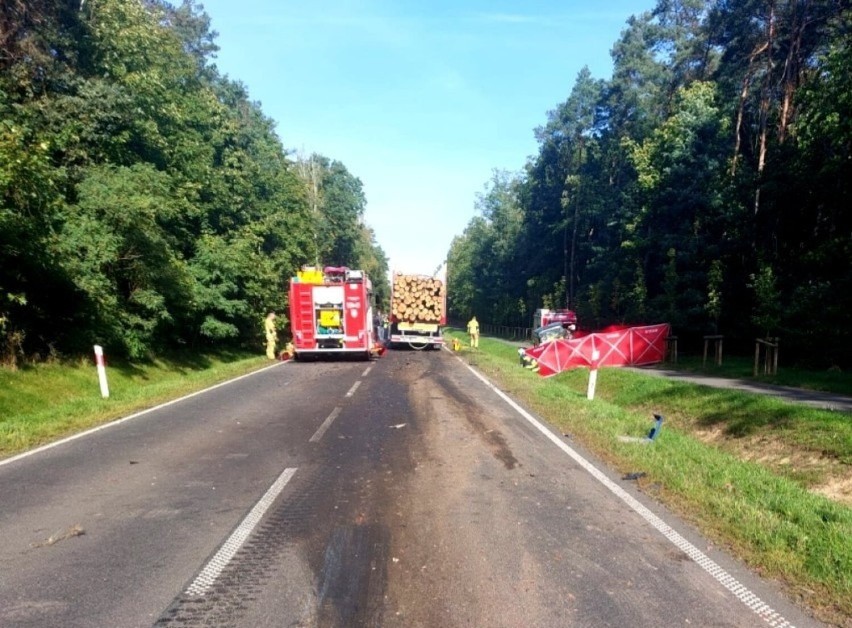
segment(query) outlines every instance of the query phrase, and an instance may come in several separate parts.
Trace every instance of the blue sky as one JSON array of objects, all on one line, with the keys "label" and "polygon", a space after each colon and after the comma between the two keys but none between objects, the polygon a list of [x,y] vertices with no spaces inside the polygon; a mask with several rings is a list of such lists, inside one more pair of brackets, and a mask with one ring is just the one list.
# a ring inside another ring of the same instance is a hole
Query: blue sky
[{"label": "blue sky", "polygon": [[609,52],[630,15],[653,9],[655,0],[493,1],[326,0],[319,2],[284,0],[202,0],[221,49],[214,61],[222,73],[245,84],[252,100],[259,101],[265,114],[276,121],[278,134],[286,148],[309,154],[315,152],[340,161],[362,181],[367,200],[366,219],[389,258],[391,271],[431,274],[445,258],[453,237],[461,233],[475,213],[475,202],[495,168],[518,171],[537,150],[533,129],[546,122],[547,112],[566,99],[582,66],[587,65],[596,78],[610,78],[612,65]]}]

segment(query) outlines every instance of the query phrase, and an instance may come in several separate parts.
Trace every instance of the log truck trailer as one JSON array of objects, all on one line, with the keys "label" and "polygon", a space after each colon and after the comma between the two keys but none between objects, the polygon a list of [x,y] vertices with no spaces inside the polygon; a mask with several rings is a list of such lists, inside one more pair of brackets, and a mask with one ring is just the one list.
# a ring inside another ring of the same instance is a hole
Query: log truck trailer
[{"label": "log truck trailer", "polygon": [[294,348],[294,359],[324,355],[359,355],[368,360],[374,347],[372,320],[372,285],[365,272],[344,267],[326,267],[322,269],[306,266],[291,279],[289,292],[290,318]]},{"label": "log truck trailer", "polygon": [[444,344],[441,328],[446,324],[446,293],[445,282],[441,277],[395,273],[392,278],[389,341],[390,346],[406,344],[415,349],[438,349]]}]

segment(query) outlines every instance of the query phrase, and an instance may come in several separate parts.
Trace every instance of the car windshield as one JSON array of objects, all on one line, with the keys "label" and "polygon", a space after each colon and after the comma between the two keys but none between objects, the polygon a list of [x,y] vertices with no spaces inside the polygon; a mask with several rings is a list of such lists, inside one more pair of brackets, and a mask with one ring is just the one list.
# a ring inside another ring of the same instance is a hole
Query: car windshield
[{"label": "car windshield", "polygon": [[565,336],[566,332],[561,323],[554,323],[536,329],[534,332],[534,336],[540,340],[552,340],[552,339]]}]

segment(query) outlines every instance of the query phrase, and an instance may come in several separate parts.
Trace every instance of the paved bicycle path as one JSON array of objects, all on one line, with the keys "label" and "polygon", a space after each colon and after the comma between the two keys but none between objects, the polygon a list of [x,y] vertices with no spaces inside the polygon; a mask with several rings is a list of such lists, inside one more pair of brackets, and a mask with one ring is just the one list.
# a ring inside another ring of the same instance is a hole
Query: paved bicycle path
[{"label": "paved bicycle path", "polygon": [[724,378],[684,372],[655,366],[653,367],[629,367],[633,370],[642,373],[718,388],[734,389],[752,393],[769,395],[788,401],[822,409],[852,413],[852,398],[840,394],[759,383],[743,379]]},{"label": "paved bicycle path", "polygon": [[[852,397],[833,393],[759,383],[745,379],[726,378],[716,377],[670,369],[658,365],[647,367],[627,367],[635,371],[650,375],[666,377],[673,380],[683,381],[717,388],[734,389],[756,394],[770,395],[780,399],[821,409],[843,412],[852,413]],[[514,346],[529,346],[529,343],[501,339],[491,336],[490,339],[501,341]]]}]

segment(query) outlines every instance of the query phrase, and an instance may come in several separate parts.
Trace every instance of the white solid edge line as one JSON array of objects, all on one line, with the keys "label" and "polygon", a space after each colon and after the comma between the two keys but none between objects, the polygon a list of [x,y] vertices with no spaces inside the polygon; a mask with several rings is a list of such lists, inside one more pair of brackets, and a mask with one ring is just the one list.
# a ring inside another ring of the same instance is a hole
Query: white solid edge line
[{"label": "white solid edge line", "polygon": [[793,628],[795,627],[729,574],[721,567],[618,485],[554,434],[545,426],[461,358],[455,357],[481,381],[538,430],[602,484],[625,503],[678,548],[684,552],[724,587],[732,593],[751,610],[774,628]]},{"label": "white solid edge line", "polygon": [[360,386],[361,382],[360,380],[357,380],[350,389],[344,396],[348,398],[353,396],[355,392],[358,388]]},{"label": "white solid edge line", "polygon": [[214,385],[158,405],[109,422],[79,433],[66,437],[62,439],[16,455],[0,461],[0,466],[34,455],[78,439],[112,427],[166,407],[230,384],[273,368],[280,366],[280,362]]},{"label": "white solid edge line", "polygon": [[343,409],[340,407],[335,407],[330,414],[319,427],[314,434],[309,440],[309,442],[318,442],[332,423]]},{"label": "white solid edge line", "polygon": [[296,472],[297,468],[286,468],[252,509],[214,556],[206,565],[184,593],[188,596],[196,597],[205,595],[227,565],[248,538],[262,517]]}]

